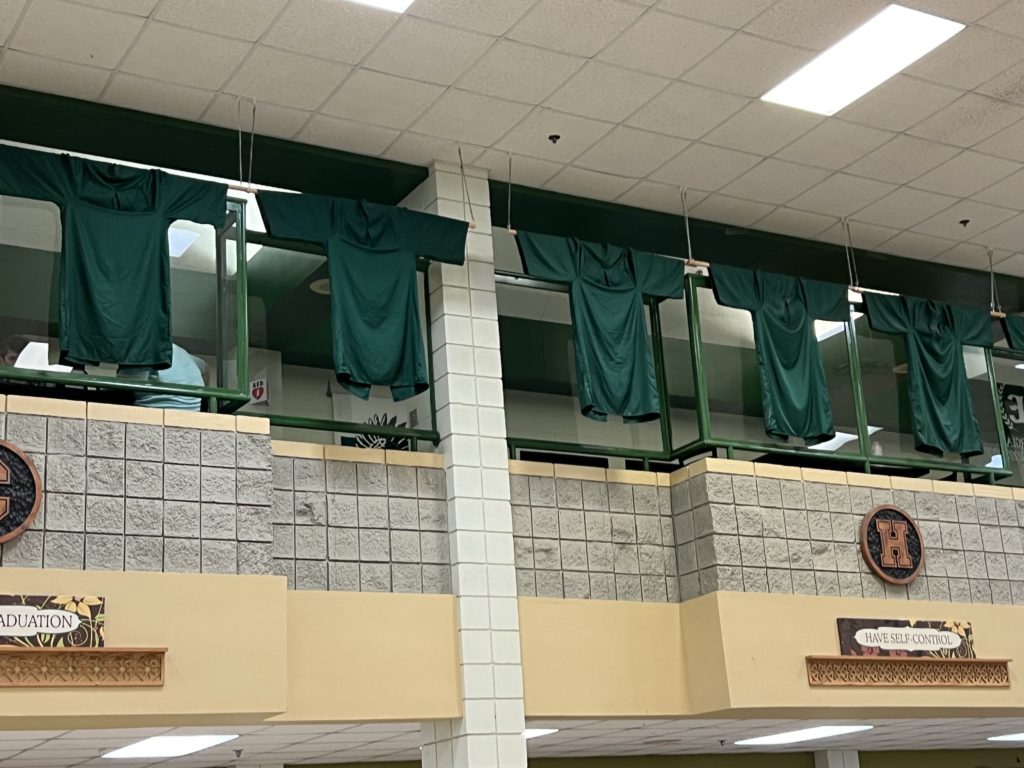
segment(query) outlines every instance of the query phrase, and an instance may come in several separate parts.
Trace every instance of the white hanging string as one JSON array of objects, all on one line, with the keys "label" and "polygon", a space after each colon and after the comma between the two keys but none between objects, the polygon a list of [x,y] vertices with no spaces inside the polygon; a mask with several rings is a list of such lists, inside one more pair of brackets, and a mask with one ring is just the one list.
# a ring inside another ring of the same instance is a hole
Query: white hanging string
[{"label": "white hanging string", "polygon": [[512,202],[513,171],[512,165],[513,161],[511,151],[508,154],[508,173],[507,196],[507,207],[506,228],[509,233],[513,235],[518,234],[511,224]]},{"label": "white hanging string", "polygon": [[848,218],[843,217],[840,223],[844,238],[844,251],[847,263],[848,271],[849,286],[850,290],[857,292],[862,292],[857,269],[855,250],[853,245],[851,228]]},{"label": "white hanging string", "polygon": [[464,216],[465,218],[467,205],[468,205],[469,221],[469,229],[476,230],[476,219],[470,194],[465,169],[461,145],[457,145],[460,170],[464,198],[463,199]]},{"label": "white hanging string", "polygon": [[687,251],[687,259],[685,263],[686,266],[698,268],[707,268],[711,265],[707,262],[695,260],[693,256],[691,232],[687,201],[688,188],[680,187],[680,196],[683,212]]},{"label": "white hanging string", "polygon": [[257,106],[254,99],[244,99],[249,103],[251,111],[249,133],[248,177],[246,177],[243,160],[243,124],[242,97],[236,97],[237,115],[238,149],[238,176],[239,184],[236,188],[233,184],[230,188],[247,193],[253,193],[252,181],[255,137],[256,113]]},{"label": "white hanging string", "polygon": [[1001,303],[999,299],[994,268],[994,250],[987,246],[986,251],[989,263],[990,277],[990,313],[992,317],[1001,319],[1006,317],[1006,313],[1002,311]]}]

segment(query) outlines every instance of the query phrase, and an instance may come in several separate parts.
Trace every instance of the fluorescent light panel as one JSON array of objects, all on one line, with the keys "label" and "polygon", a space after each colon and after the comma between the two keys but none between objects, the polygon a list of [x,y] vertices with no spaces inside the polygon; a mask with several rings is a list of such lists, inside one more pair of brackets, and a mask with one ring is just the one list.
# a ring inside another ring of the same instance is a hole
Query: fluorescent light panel
[{"label": "fluorescent light panel", "polygon": [[397,13],[404,13],[412,4],[414,0],[348,0],[352,2]]},{"label": "fluorescent light panel", "polygon": [[141,759],[178,757],[195,753],[237,739],[239,735],[185,735],[181,736],[159,736],[148,738],[114,751],[104,754],[103,758],[120,759]]},{"label": "fluorescent light panel", "polygon": [[1019,742],[1024,741],[1024,733],[1016,733],[990,737],[986,740],[993,742]]},{"label": "fluorescent light panel", "polygon": [[528,728],[523,731],[524,738],[528,740],[553,734],[558,732],[560,729],[552,728]]},{"label": "fluorescent light panel", "polygon": [[937,16],[892,4],[764,95],[761,100],[829,116],[834,114],[898,73],[964,29],[964,25]]},{"label": "fluorescent light panel", "polygon": [[735,745],[746,746],[768,746],[783,745],[827,738],[869,730],[874,727],[870,725],[833,725],[829,726],[822,726],[736,741]]}]

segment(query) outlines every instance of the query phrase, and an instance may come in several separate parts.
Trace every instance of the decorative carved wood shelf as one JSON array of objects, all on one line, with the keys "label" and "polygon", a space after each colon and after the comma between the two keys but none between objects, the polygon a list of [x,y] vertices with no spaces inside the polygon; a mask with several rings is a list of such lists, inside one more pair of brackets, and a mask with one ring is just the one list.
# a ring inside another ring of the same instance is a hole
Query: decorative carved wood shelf
[{"label": "decorative carved wood shelf", "polygon": [[164,685],[164,659],[167,648],[32,648],[3,645],[0,649],[0,688],[19,687],[160,687]]},{"label": "decorative carved wood shelf", "polygon": [[813,687],[836,686],[858,687],[869,686],[912,687],[1010,687],[1008,664],[1010,660],[1000,659],[858,656],[807,656],[806,660],[809,685]]}]

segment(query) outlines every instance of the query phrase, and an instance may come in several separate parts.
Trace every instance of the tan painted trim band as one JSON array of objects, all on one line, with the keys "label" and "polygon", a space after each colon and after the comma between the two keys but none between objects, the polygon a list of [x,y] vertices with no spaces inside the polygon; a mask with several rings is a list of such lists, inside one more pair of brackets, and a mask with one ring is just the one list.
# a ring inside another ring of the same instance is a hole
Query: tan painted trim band
[{"label": "tan painted trim band", "polygon": [[444,468],[444,458],[442,454],[436,453],[429,453],[417,451],[399,451],[387,450],[385,453],[385,459],[387,464],[402,466],[410,466],[428,468]]},{"label": "tan painted trim band", "polygon": [[164,424],[165,419],[163,410],[133,406],[103,403],[88,403],[87,410],[87,419],[106,421],[142,424],[160,426]]},{"label": "tan painted trim band", "polygon": [[606,481],[606,472],[605,468],[567,465],[554,465],[554,474],[556,478],[603,482]]},{"label": "tan painted trim band", "polygon": [[554,465],[549,463],[515,460],[509,460],[509,473],[517,475],[528,475],[542,477],[554,477]]},{"label": "tan painted trim band", "polygon": [[916,478],[907,478],[896,476],[890,478],[893,490],[897,490],[921,492],[933,492],[934,489],[932,480]]},{"label": "tan painted trim band", "polygon": [[605,469],[606,478],[609,483],[614,483],[640,485],[650,485],[654,486],[658,485],[658,473],[634,470],[616,469]]},{"label": "tan painted trim band", "polygon": [[235,416],[236,428],[239,433],[251,434],[270,435],[270,422],[268,418],[248,416]]},{"label": "tan painted trim band", "polygon": [[47,398],[11,395],[7,399],[7,412],[14,413],[54,417],[85,419],[87,410],[86,402]]},{"label": "tan painted trim band", "polygon": [[848,485],[858,487],[863,487],[875,489],[888,490],[892,488],[890,477],[886,475],[879,475],[860,473],[847,473],[847,481]]},{"label": "tan painted trim band", "polygon": [[168,427],[175,427],[217,431],[225,431],[232,432],[236,431],[236,421],[233,415],[174,410],[169,409],[164,411],[164,425]]}]

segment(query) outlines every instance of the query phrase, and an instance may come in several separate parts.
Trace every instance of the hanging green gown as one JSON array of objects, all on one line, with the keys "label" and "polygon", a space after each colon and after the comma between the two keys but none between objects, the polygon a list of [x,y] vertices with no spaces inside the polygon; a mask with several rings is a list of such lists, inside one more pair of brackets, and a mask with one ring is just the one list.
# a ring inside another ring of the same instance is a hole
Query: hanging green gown
[{"label": "hanging green gown", "polygon": [[138,169],[8,146],[0,144],[0,194],[56,203],[60,211],[63,236],[59,286],[59,339],[63,360],[74,364],[105,363],[162,368],[172,365],[170,277],[168,227],[175,219],[222,227],[226,216],[226,186],[172,175],[161,171]]},{"label": "hanging green gown", "polygon": [[831,439],[835,434],[831,405],[814,324],[815,319],[840,322],[849,320],[847,288],[841,285],[721,265],[712,265],[711,272],[716,299],[720,305],[749,311],[752,317],[766,433],[774,438],[802,437],[812,444]]},{"label": "hanging green gown", "polygon": [[983,453],[983,444],[972,406],[963,356],[963,345],[991,347],[993,342],[990,311],[939,303],[924,299],[866,293],[865,300],[871,327],[878,332],[902,335],[906,346],[908,373],[907,383],[912,414],[913,431],[917,450],[931,454],[954,453],[968,456]]},{"label": "hanging green gown", "polygon": [[339,382],[356,396],[367,400],[372,385],[388,385],[395,400],[407,399],[429,388],[419,313],[416,260],[418,256],[452,264],[463,264],[468,226],[466,222],[390,206],[332,197],[271,192],[259,192],[258,201],[267,229],[273,236],[320,243],[326,251],[331,289],[331,311],[334,364]]},{"label": "hanging green gown", "polygon": [[1024,350],[1024,316],[1007,316],[1004,320],[1004,326],[1008,343],[1012,349],[1020,351]]},{"label": "hanging green gown", "polygon": [[684,291],[684,270],[679,261],[625,248],[551,236],[519,232],[517,239],[525,270],[532,277],[569,283],[578,387],[582,414],[597,421],[606,421],[609,414],[621,415],[626,422],[642,422],[660,418],[660,406],[651,350],[645,323],[643,297],[682,298]]}]

